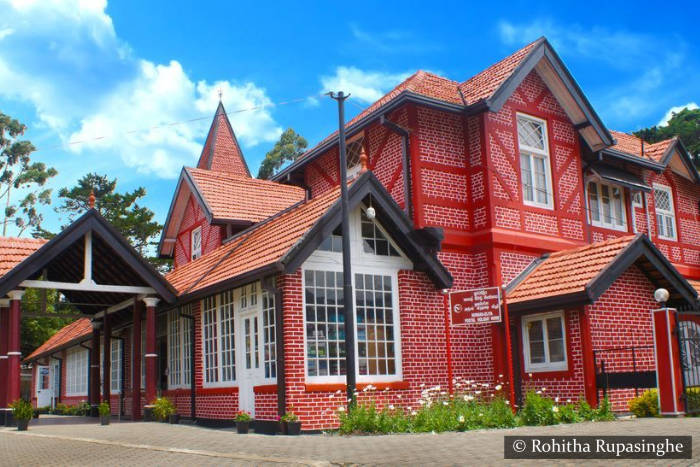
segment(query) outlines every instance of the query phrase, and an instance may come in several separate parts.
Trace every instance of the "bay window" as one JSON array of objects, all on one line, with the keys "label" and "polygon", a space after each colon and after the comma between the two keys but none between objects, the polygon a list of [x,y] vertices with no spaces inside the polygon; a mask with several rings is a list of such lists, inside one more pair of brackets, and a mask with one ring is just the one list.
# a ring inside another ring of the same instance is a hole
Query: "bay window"
[{"label": "bay window", "polygon": [[[368,218],[362,209],[357,209],[351,216],[350,242],[353,255],[352,259],[354,300],[356,369],[358,381],[363,382],[395,381],[401,379],[399,310],[397,293],[398,287],[398,270],[412,268],[411,264],[399,251],[377,222]],[[309,382],[327,383],[344,382],[346,373],[345,327],[342,262],[342,254],[319,247],[303,265],[306,377]]]},{"label": "bay window", "polygon": [[517,114],[517,126],[521,171],[521,179],[524,204],[551,209],[553,205],[553,199],[550,162],[546,123],[544,120],[521,114]]},{"label": "bay window", "polygon": [[607,228],[618,230],[627,230],[625,202],[623,191],[621,187],[600,182],[590,181],[587,186],[589,217],[592,225]]},{"label": "bay window", "polygon": [[526,372],[563,371],[568,369],[566,346],[566,333],[564,311],[558,312],[525,316],[522,319],[523,354]]},{"label": "bay window", "polygon": [[675,224],[675,213],[671,188],[663,185],[655,184],[653,186],[657,229],[659,238],[675,241],[677,238]]}]

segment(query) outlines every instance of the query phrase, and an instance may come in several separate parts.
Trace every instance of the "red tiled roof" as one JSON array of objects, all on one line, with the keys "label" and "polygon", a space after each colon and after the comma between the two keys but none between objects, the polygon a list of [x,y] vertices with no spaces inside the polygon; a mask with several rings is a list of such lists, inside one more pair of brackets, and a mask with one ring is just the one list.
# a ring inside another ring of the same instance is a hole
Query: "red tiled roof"
[{"label": "red tiled roof", "polygon": [[231,173],[240,176],[251,177],[241,149],[222,103],[220,102],[216,112],[201,154],[198,164],[199,168]]},{"label": "red tiled roof", "polygon": [[656,162],[660,162],[671,144],[675,143],[677,139],[676,137],[665,140],[655,143],[650,143],[644,142],[644,152],[642,155],[642,139],[636,136],[621,132],[609,130],[612,135],[618,142],[610,148],[630,155]]},{"label": "red tiled roof", "polygon": [[528,301],[542,298],[575,293],[584,291],[586,286],[609,264],[637,237],[633,236],[625,236],[573,249],[553,253],[534,268],[523,281],[507,294],[508,302],[513,303]]},{"label": "red tiled roof", "polygon": [[58,331],[24,360],[32,360],[38,358],[47,354],[54,350],[92,334],[92,327],[90,319],[86,318],[81,318],[63,327]]},{"label": "red tiled roof", "polygon": [[11,270],[47,242],[49,240],[43,239],[8,237],[0,237],[0,277],[6,274]]},{"label": "red tiled roof", "polygon": [[255,223],[262,221],[304,199],[306,194],[303,188],[279,183],[197,168],[186,168],[212,212],[214,218],[225,220],[243,220]]},{"label": "red tiled roof", "polygon": [[173,285],[180,295],[200,290],[209,286],[273,264],[280,260],[304,235],[330,207],[338,199],[340,189],[336,188],[321,196],[294,207],[252,227],[211,252],[191,262],[181,266],[166,275],[166,279]]},{"label": "red tiled roof", "polygon": [[[464,105],[470,105],[492,96],[523,60],[543,39],[538,39],[474,76],[461,83],[425,71],[419,70],[349,121],[346,127],[351,125],[391,102],[403,92],[406,91],[453,104]],[[336,130],[296,160],[301,161],[307,157],[318,147],[337,136]]]},{"label": "red tiled roof", "polygon": [[492,97],[495,92],[515,70],[528,55],[543,39],[538,39],[474,76],[463,82],[459,85],[459,89],[464,97],[468,105]]},{"label": "red tiled roof", "polygon": [[687,279],[690,284],[698,293],[700,296],[700,280],[697,280]]}]

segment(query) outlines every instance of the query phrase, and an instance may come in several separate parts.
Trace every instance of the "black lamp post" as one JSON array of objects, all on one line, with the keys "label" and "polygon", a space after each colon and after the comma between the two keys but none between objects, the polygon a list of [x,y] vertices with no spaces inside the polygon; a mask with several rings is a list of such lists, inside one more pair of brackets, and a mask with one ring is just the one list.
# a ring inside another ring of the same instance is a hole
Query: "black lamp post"
[{"label": "black lamp post", "polygon": [[339,124],[339,162],[342,220],[342,244],[343,266],[343,304],[344,312],[346,367],[347,397],[349,406],[355,403],[354,395],[356,386],[354,322],[350,240],[349,209],[347,182],[347,169],[344,112],[344,101],[350,96],[341,91],[336,94],[332,92],[328,93],[330,97],[338,102]]}]

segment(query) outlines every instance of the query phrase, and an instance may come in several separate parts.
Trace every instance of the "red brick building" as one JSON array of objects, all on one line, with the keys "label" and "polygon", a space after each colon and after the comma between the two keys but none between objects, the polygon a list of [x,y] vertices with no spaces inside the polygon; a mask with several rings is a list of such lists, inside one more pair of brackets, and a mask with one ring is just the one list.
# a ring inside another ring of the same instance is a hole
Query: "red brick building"
[{"label": "red brick building", "polygon": [[[700,275],[700,177],[682,143],[676,138],[654,144],[606,128],[550,44],[542,38],[461,83],[420,70],[346,124],[355,303],[356,361],[359,400],[414,408],[424,386],[450,386],[449,375],[489,384],[512,378],[517,398],[528,388],[545,387],[553,397],[596,402],[602,391],[595,378],[605,360],[608,371],[655,371],[651,310],[659,307],[653,296],[655,288],[668,288],[670,307],[696,307]],[[112,376],[124,415],[139,414],[138,380],[154,381],[162,394],[172,398],[183,416],[193,414],[200,420],[230,422],[238,410],[250,410],[258,421],[273,420],[289,409],[300,415],[305,431],[334,427],[337,408],[346,404],[338,156],[338,135],[332,134],[268,182],[252,178],[224,109],[220,104],[196,168],[182,169],[159,246],[160,255],[174,259],[174,270],[165,277],[177,297],[176,303],[159,303],[153,329],[144,333],[128,311],[116,310],[110,333],[117,341]],[[503,287],[509,318],[500,323],[447,328],[444,288],[453,291],[493,286]],[[40,348],[29,360],[44,363],[90,335]],[[633,389],[611,389],[608,394],[617,409],[624,410]],[[146,367],[143,353],[154,362],[153,375],[132,370],[135,361]]]}]

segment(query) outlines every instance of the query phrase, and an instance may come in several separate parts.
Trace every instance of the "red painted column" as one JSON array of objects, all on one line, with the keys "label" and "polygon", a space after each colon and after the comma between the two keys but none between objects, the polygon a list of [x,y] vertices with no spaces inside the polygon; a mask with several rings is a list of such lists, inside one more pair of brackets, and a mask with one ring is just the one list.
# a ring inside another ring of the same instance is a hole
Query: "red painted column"
[{"label": "red painted column", "polygon": [[582,346],[584,378],[584,390],[586,401],[593,407],[597,407],[598,399],[595,370],[595,365],[589,316],[584,308],[580,313],[580,326],[582,342]]},{"label": "red painted column", "polygon": [[141,344],[141,337],[142,333],[141,324],[141,318],[142,304],[139,302],[135,302],[133,310],[132,345],[132,419],[136,420],[141,418],[141,357],[142,353]]},{"label": "red painted column", "polygon": [[21,358],[20,343],[20,325],[21,299],[24,293],[22,289],[9,292],[10,300],[8,332],[8,354],[7,385],[6,402],[11,403],[20,398],[20,362]]},{"label": "red painted column", "polygon": [[143,299],[146,306],[146,352],[145,356],[146,374],[145,395],[147,404],[152,404],[156,397],[156,382],[157,378],[156,371],[157,356],[156,347],[156,337],[155,308],[159,300],[158,298],[148,297]]},{"label": "red painted column", "polygon": [[671,308],[663,308],[658,310],[653,310],[652,315],[658,390],[659,403],[661,415],[672,416],[683,415],[685,410],[682,397],[683,391],[683,385],[680,361],[680,352],[676,332],[676,310]]},{"label": "red painted column", "polygon": [[8,365],[8,344],[9,312],[9,299],[1,299],[0,302],[0,409],[6,408],[8,404],[6,396],[7,394],[7,386],[6,382],[8,381],[7,373]]},{"label": "red painted column", "polygon": [[453,369],[451,343],[451,327],[449,295],[449,289],[443,289],[443,300],[445,328],[446,354],[447,373],[448,381],[448,391],[451,396],[454,392]]},{"label": "red painted column", "polygon": [[96,322],[92,322],[92,331],[90,357],[90,372],[89,376],[90,386],[90,404],[95,407],[99,405],[100,399],[100,341],[101,323]]}]

